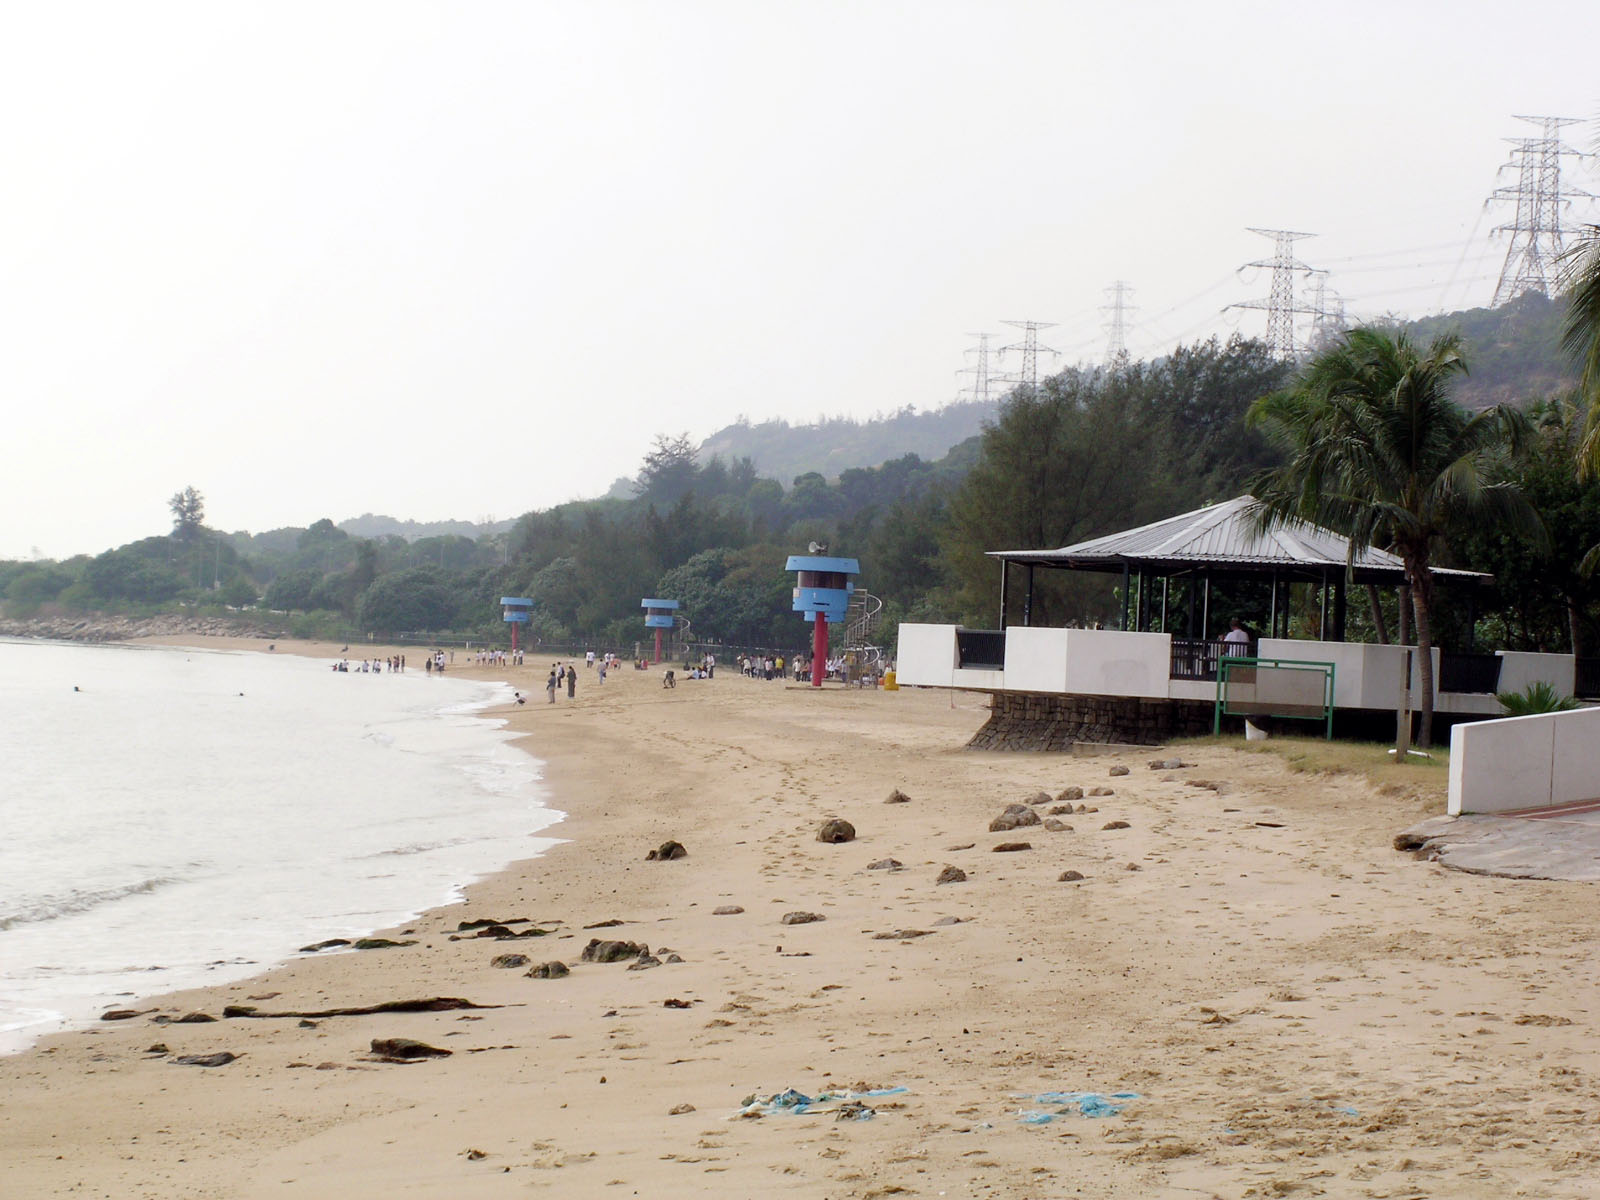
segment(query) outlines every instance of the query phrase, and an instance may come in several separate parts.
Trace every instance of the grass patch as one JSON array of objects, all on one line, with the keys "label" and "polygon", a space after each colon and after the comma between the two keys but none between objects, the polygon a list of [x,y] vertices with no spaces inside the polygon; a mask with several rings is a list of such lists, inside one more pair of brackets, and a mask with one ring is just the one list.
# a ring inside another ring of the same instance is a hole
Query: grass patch
[{"label": "grass patch", "polygon": [[1324,774],[1352,774],[1361,776],[1382,794],[1411,797],[1442,810],[1447,797],[1449,757],[1448,747],[1434,747],[1426,759],[1411,754],[1404,763],[1397,763],[1392,743],[1328,741],[1321,738],[1275,735],[1265,741],[1247,742],[1237,735],[1211,736],[1183,740],[1173,745],[1223,748],[1249,753],[1276,755],[1293,771]]}]

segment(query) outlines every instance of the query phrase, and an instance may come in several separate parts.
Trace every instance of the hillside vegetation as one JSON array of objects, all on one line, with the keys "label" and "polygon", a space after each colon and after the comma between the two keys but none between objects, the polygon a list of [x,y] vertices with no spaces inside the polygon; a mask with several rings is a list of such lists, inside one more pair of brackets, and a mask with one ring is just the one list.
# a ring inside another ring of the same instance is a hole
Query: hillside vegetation
[{"label": "hillside vegetation", "polygon": [[[860,586],[884,598],[888,622],[879,639],[892,645],[897,620],[953,620],[981,627],[994,624],[998,569],[985,550],[1057,547],[1241,494],[1276,453],[1243,419],[1252,402],[1287,383],[1292,372],[1259,342],[1236,338],[1179,348],[1163,359],[1065,370],[992,406],[964,404],[922,414],[907,409],[876,421],[735,423],[698,446],[685,437],[659,437],[637,472],[606,497],[527,512],[511,523],[416,522],[376,516],[254,533],[224,533],[204,526],[202,497],[187,491],[174,497],[174,529],[95,555],[59,562],[0,562],[0,595],[7,615],[269,610],[295,632],[505,638],[497,597],[526,594],[537,603],[529,634],[548,645],[583,643],[622,648],[642,638],[641,597],[680,599],[698,640],[792,650],[806,639],[802,621],[790,612],[785,557],[814,541],[861,562]],[[1457,397],[1473,406],[1504,398],[1530,408],[1540,438],[1513,470],[1554,533],[1550,552],[1488,529],[1451,531],[1438,561],[1491,571],[1497,580],[1477,611],[1479,644],[1532,650],[1591,646],[1600,627],[1600,587],[1573,564],[1600,539],[1600,484],[1578,481],[1569,466],[1582,415],[1542,398],[1571,377],[1554,344],[1560,306],[1527,296],[1513,305],[1413,323],[1418,338],[1444,326],[1463,329],[1475,370]],[[1036,620],[1114,623],[1120,611],[1112,576],[1089,580],[1048,575],[1034,597]],[[1444,605],[1437,617],[1446,643],[1463,641],[1469,614]]]}]

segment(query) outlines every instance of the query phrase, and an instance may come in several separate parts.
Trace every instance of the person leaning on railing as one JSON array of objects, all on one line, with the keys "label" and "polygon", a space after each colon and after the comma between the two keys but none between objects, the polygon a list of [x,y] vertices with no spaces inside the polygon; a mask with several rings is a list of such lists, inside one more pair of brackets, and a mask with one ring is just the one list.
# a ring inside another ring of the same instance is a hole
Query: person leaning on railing
[{"label": "person leaning on railing", "polygon": [[1230,628],[1219,640],[1222,644],[1222,653],[1227,656],[1248,656],[1249,650],[1250,636],[1238,618],[1231,618],[1230,623]]}]

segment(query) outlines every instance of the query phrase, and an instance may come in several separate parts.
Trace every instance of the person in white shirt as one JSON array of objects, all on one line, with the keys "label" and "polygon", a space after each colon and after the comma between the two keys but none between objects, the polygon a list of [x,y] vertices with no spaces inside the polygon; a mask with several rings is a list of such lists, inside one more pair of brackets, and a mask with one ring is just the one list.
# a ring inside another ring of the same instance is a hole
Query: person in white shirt
[{"label": "person in white shirt", "polygon": [[1247,656],[1250,638],[1248,633],[1243,627],[1238,617],[1230,620],[1230,629],[1221,639],[1223,646],[1223,653],[1228,656]]}]

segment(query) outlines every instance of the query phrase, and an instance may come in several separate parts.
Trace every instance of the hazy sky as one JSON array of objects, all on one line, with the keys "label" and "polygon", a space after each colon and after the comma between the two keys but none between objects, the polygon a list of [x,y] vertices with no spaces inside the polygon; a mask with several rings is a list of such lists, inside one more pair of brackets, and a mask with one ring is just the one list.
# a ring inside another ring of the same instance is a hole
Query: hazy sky
[{"label": "hazy sky", "polygon": [[[1487,304],[1505,247],[1488,234],[1510,212],[1482,212],[1523,114],[1583,116],[1574,143],[1594,146],[1600,6],[1584,1],[1295,4],[689,0],[648,3],[62,3],[9,4],[0,54],[5,219],[0,226],[0,362],[7,461],[0,475],[0,557],[89,553],[169,528],[166,498],[188,483],[203,491],[213,527],[259,530],[372,511],[420,519],[505,517],[602,492],[664,431],[701,437],[734,420],[938,407],[954,397],[972,331],[1016,337],[1006,318],[1059,322],[1043,336],[1069,362],[1103,355],[1104,288],[1121,278],[1135,287],[1128,348],[1143,356],[1210,332],[1262,331],[1263,313],[1219,314],[1226,303],[1267,295],[1266,274],[1237,269],[1272,250],[1248,225],[1316,232],[1296,248],[1361,315]],[[1583,168],[1574,181],[1600,193],[1600,173]]]}]

